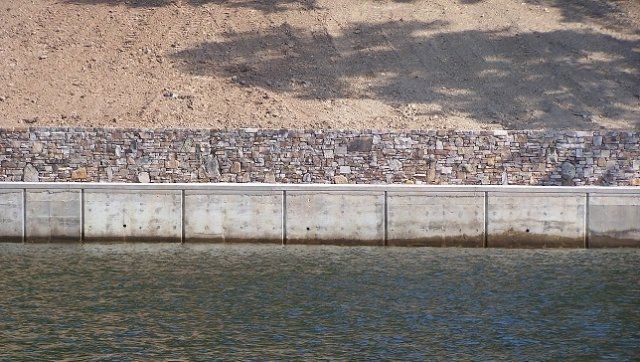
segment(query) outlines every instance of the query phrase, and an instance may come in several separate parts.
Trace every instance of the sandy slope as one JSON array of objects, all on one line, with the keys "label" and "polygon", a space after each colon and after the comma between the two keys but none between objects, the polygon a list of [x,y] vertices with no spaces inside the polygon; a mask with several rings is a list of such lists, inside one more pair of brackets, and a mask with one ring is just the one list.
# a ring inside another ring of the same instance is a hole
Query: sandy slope
[{"label": "sandy slope", "polygon": [[406,128],[511,129],[559,129],[640,128],[640,2],[633,0],[157,0],[0,0],[0,126],[45,125],[184,127]]}]

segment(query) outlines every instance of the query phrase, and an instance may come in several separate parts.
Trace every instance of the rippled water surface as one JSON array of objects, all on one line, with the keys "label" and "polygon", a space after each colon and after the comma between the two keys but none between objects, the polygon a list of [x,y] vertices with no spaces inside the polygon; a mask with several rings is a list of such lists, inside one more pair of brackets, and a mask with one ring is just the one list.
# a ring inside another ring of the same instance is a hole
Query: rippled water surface
[{"label": "rippled water surface", "polygon": [[151,358],[201,359],[210,357],[259,360],[324,358],[337,359],[424,359],[428,357],[478,359],[640,359],[640,250],[480,250],[458,249],[168,245],[42,245],[0,244],[0,359],[100,359],[113,360]]}]

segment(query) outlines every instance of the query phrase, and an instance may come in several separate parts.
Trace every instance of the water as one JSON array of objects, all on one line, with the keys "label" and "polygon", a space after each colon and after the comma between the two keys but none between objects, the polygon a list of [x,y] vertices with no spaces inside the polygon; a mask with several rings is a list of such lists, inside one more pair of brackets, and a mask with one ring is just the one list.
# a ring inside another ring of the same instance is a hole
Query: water
[{"label": "water", "polygon": [[262,360],[277,359],[392,359],[459,358],[473,360],[500,359],[603,359],[628,360],[640,358],[640,250],[528,250],[469,249],[166,245],[39,245],[5,244],[0,245],[0,359],[126,360],[157,357],[189,360],[210,358]]}]

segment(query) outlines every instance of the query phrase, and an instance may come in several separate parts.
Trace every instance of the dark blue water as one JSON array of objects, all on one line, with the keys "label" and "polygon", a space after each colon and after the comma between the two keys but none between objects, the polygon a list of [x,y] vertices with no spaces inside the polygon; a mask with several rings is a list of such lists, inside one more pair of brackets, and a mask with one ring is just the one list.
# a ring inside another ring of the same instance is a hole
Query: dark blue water
[{"label": "dark blue water", "polygon": [[240,359],[259,360],[282,359],[461,359],[476,360],[499,359],[591,359],[636,360],[640,358],[640,250],[531,250],[245,246],[131,245],[42,245],[0,244],[0,359],[15,360],[54,359],[92,360],[185,359]]}]

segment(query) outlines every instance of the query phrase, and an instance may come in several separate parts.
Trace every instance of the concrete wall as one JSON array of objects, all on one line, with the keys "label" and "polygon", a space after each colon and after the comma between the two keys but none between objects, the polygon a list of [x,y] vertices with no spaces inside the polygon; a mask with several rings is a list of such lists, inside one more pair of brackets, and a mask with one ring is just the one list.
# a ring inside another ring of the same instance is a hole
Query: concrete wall
[{"label": "concrete wall", "polygon": [[586,195],[568,192],[560,194],[556,193],[535,193],[490,192],[488,196],[488,219],[487,224],[488,246],[493,247],[582,247],[585,242],[585,221]]},{"label": "concrete wall", "polygon": [[159,185],[146,184],[0,183],[0,242],[106,241],[233,242],[263,242],[285,244],[396,245],[484,247],[640,247],[640,189],[631,187],[554,187],[341,185],[215,184],[200,185],[186,184]]},{"label": "concrete wall", "polygon": [[484,193],[478,192],[389,192],[387,201],[388,217],[388,245],[437,246],[453,246],[482,247],[484,243]]},{"label": "concrete wall", "polygon": [[162,241],[179,242],[182,237],[182,200],[181,191],[169,190],[124,190],[115,188],[103,190],[85,190],[84,197],[84,241]]},{"label": "concrete wall", "polygon": [[23,240],[24,226],[23,222],[24,218],[24,204],[23,199],[24,197],[23,190],[19,189],[0,189],[0,242],[19,242]]},{"label": "concrete wall", "polygon": [[346,191],[293,191],[286,194],[286,244],[335,244],[348,245],[352,244],[367,245],[384,245],[385,236],[384,225],[384,192]]},{"label": "concrete wall", "polygon": [[81,190],[57,190],[26,190],[26,241],[35,242],[68,241],[82,241],[82,211]]},{"label": "concrete wall", "polygon": [[594,195],[589,198],[589,230],[589,247],[612,247],[617,246],[640,247],[640,195],[608,194],[610,195]]},{"label": "concrete wall", "polygon": [[190,242],[198,241],[209,242],[256,242],[283,243],[282,223],[283,219],[283,192],[273,192],[229,191],[223,192],[190,190],[185,192],[185,241]]}]

